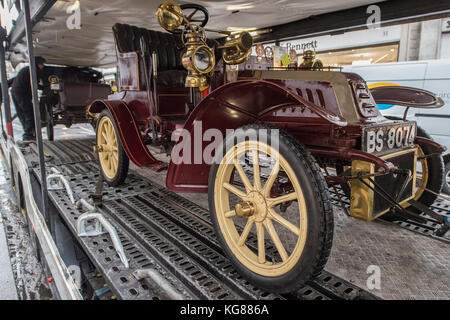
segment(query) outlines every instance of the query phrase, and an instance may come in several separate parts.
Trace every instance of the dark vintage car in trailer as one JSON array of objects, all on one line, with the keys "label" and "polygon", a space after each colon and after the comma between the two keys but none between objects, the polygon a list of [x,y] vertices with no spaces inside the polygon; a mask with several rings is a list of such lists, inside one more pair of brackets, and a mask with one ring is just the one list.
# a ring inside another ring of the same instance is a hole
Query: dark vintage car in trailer
[{"label": "dark vintage car in trailer", "polygon": [[77,123],[90,123],[86,115],[86,106],[98,99],[106,99],[111,92],[110,85],[101,83],[100,82],[103,77],[102,73],[91,68],[85,67],[61,66],[46,66],[45,71],[45,79],[46,81],[40,101],[40,105],[42,125],[46,127],[48,140],[54,141],[54,126],[58,124],[64,125],[68,128]]}]

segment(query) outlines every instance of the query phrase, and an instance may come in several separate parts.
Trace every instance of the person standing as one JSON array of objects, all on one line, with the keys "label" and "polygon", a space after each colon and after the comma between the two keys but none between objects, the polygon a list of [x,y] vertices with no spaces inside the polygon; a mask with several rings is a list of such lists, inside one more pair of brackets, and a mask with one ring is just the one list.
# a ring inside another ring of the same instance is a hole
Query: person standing
[{"label": "person standing", "polygon": [[[23,142],[30,142],[36,140],[35,133],[35,125],[33,108],[31,84],[29,67],[28,66],[21,69],[15,78],[12,84],[12,99],[14,103],[18,117],[23,127],[24,133],[22,138]],[[44,69],[46,60],[42,57],[37,56],[35,58],[37,77],[38,83],[43,80],[44,74]]]}]

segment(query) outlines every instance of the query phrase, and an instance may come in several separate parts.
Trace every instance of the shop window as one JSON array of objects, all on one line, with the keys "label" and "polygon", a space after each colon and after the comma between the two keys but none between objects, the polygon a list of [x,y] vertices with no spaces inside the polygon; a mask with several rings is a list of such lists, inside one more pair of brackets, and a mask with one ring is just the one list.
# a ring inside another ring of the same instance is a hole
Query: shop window
[{"label": "shop window", "polygon": [[324,66],[335,66],[335,67],[347,65],[354,65],[371,64],[393,62],[398,62],[398,43],[386,45],[366,47],[325,52],[318,52],[316,56],[323,62]]}]

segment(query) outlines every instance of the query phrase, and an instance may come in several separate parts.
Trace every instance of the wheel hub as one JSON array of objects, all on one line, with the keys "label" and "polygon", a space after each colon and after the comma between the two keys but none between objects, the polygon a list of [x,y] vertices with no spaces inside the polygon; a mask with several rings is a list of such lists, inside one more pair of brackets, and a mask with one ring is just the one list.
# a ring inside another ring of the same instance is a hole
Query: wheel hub
[{"label": "wheel hub", "polygon": [[266,219],[268,210],[268,206],[265,198],[259,191],[253,191],[248,194],[248,200],[238,204],[235,206],[236,214],[241,217],[248,217],[253,216],[256,222],[261,222]]},{"label": "wheel hub", "polygon": [[256,209],[253,203],[251,202],[245,201],[247,202],[244,202],[236,204],[235,209],[237,216],[242,217],[249,217],[254,215]]}]

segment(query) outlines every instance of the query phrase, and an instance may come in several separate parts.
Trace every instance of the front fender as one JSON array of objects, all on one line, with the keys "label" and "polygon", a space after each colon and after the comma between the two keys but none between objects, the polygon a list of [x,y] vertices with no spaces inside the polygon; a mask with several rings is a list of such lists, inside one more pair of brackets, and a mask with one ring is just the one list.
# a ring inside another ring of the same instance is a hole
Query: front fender
[{"label": "front fender", "polygon": [[155,158],[154,158],[145,145],[135,119],[128,105],[124,101],[116,100],[111,101],[101,100],[96,100],[88,107],[87,112],[88,114],[99,113],[104,109],[108,109],[113,117],[118,131],[121,142],[126,154],[133,163],[140,167],[149,167],[162,164],[161,162]]},{"label": "front fender", "polygon": [[[340,126],[346,126],[347,122],[341,117],[305,99],[287,88],[277,81],[259,80],[241,80],[224,85],[215,90],[197,105],[185,123],[184,128],[192,138],[188,141],[177,143],[183,143],[192,150],[190,159],[183,159],[183,163],[177,164],[171,159],[166,180],[166,184],[168,188],[175,191],[196,192],[206,192],[208,187],[208,179],[210,166],[201,159],[193,159],[200,154],[210,142],[202,139],[204,133],[209,129],[217,129],[222,133],[222,137],[226,138],[227,130],[236,129],[250,123],[263,122],[265,116],[285,107],[302,105],[308,109],[324,122]],[[201,146],[195,145],[194,141],[201,141]],[[194,131],[194,124],[199,128]]]}]

